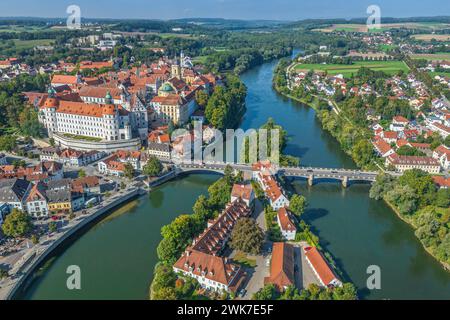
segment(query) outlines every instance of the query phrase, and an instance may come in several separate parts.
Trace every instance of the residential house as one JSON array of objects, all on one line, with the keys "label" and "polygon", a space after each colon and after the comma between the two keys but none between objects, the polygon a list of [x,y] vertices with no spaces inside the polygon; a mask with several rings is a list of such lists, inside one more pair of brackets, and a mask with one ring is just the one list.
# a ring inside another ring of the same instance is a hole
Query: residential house
[{"label": "residential house", "polygon": [[189,249],[184,252],[179,260],[174,264],[173,269],[175,273],[180,273],[186,276],[196,279],[203,288],[217,292],[237,292],[242,281],[243,277],[243,272],[241,268],[238,264],[232,263],[229,259],[222,257],[212,255],[198,251]]},{"label": "residential house", "polygon": [[29,215],[35,218],[38,218],[48,216],[48,200],[46,194],[46,186],[41,182],[37,182],[39,183],[34,184],[27,196],[25,201],[26,203],[26,210]]},{"label": "residential house", "polygon": [[30,190],[32,186],[30,182],[23,179],[14,178],[12,179],[4,179],[0,180],[0,204],[4,203],[8,205],[9,210],[16,209],[23,211],[27,210],[26,209],[26,197]]},{"label": "residential house", "polygon": [[264,167],[264,164],[261,168],[261,164],[253,165],[253,177],[259,182],[269,201],[274,211],[284,207],[289,207],[289,200],[284,194],[283,190],[279,185],[274,175],[273,176],[269,163],[269,167]]},{"label": "residential house", "polygon": [[231,202],[234,202],[240,199],[245,203],[248,207],[253,208],[255,199],[255,193],[254,193],[252,185],[248,183],[249,184],[234,184],[231,194]]},{"label": "residential house", "polygon": [[384,158],[385,158],[395,153],[394,149],[385,141],[380,139],[379,139],[372,142],[377,153],[379,155]]},{"label": "residential house", "polygon": [[434,150],[433,154],[433,158],[439,161],[440,164],[443,170],[444,169],[445,170],[450,169],[450,149],[446,147],[443,145],[441,145]]},{"label": "residential house", "polygon": [[316,247],[306,247],[303,249],[305,254],[306,260],[309,265],[312,269],[315,275],[323,287],[341,287],[342,283],[335,274],[323,256]]},{"label": "residential house", "polygon": [[282,235],[286,240],[290,241],[295,240],[297,230],[294,218],[291,212],[284,207],[278,210],[277,215],[277,222],[280,228]]}]

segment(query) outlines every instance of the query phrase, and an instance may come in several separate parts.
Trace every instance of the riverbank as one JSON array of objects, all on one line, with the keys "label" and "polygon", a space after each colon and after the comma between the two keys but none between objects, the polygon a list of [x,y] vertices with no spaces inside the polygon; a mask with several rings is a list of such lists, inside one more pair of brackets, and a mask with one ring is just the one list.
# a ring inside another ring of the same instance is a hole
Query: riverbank
[{"label": "riverbank", "polygon": [[[322,117],[319,116],[320,109],[319,108],[319,100],[317,97],[313,97],[312,102],[309,102],[305,99],[299,98],[285,92],[273,81],[273,87],[276,92],[281,95],[285,97],[293,100],[303,104],[315,110],[317,119],[319,119],[323,129],[326,130],[340,143],[339,139],[335,136],[333,132],[327,129],[324,125]],[[408,225],[412,230],[416,231],[417,227],[411,221],[407,219],[401,214],[396,206],[383,198],[384,202],[390,207],[401,220],[408,224]],[[443,266],[444,269],[450,272],[450,265],[444,261],[440,260],[430,249],[431,248],[426,247],[424,243],[416,236],[425,251],[430,255]],[[355,160],[352,153],[348,150],[343,149],[343,151],[351,157],[360,168],[361,168]],[[339,116],[339,113],[336,114]]]},{"label": "riverbank", "polygon": [[17,263],[20,265],[14,265],[13,272],[6,282],[2,283],[0,290],[0,300],[9,300],[14,298],[17,292],[19,292],[26,283],[29,278],[42,263],[58,248],[79,231],[90,224],[119,206],[140,195],[143,190],[133,187],[125,190],[126,193],[118,197],[116,196],[105,200],[101,207],[97,207],[87,210],[86,214],[78,217],[71,221],[69,223],[62,232],[57,233],[54,237],[50,237],[41,242],[24,253],[23,258]]},{"label": "riverbank", "polygon": [[[417,230],[417,226],[414,225],[413,222],[408,219],[403,215],[401,214],[396,206],[387,200],[383,199],[384,202],[394,211],[398,218],[399,218],[408,225],[411,229],[416,230]],[[450,272],[450,264],[447,263],[438,259],[429,248],[428,248],[421,242],[422,245],[426,252],[436,260],[442,265],[444,269]]]}]

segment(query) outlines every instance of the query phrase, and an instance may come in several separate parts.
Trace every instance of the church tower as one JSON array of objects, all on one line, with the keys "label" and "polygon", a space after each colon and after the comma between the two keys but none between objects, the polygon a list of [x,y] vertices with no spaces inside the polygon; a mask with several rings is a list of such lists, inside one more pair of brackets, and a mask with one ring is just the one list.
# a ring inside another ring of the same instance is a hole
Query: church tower
[{"label": "church tower", "polygon": [[175,56],[174,62],[171,67],[171,77],[175,77],[179,79],[181,79],[181,68],[180,63],[176,57]]}]

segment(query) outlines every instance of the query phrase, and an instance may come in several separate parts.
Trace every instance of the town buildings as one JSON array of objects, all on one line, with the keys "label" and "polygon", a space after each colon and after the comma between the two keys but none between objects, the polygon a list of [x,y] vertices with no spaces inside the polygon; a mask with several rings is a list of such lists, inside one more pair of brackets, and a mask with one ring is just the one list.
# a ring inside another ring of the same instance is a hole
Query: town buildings
[{"label": "town buildings", "polygon": [[284,238],[289,241],[291,240],[295,240],[296,236],[297,229],[294,220],[295,219],[290,211],[289,211],[285,207],[278,209],[277,216],[277,222],[280,228],[281,233],[283,237]]},{"label": "town buildings", "polygon": [[221,253],[230,237],[235,224],[240,218],[247,217],[251,214],[251,210],[240,198],[233,202],[229,203],[218,218],[208,222],[208,228],[193,241],[192,245],[188,247],[181,257],[173,266],[174,272],[197,279],[201,286],[209,290],[216,291],[236,292],[241,284],[243,280],[244,273],[240,266],[231,262],[228,258],[219,257]]},{"label": "town buildings", "polygon": [[289,200],[285,195],[283,190],[278,183],[274,175],[273,174],[271,162],[265,161],[253,165],[253,177],[261,186],[266,195],[269,200],[271,207],[272,205],[273,210],[277,210],[281,208],[289,206]]},{"label": "town buildings", "polygon": [[26,197],[31,189],[33,184],[23,179],[14,178],[12,179],[0,179],[0,205],[6,204],[8,210],[17,209],[25,212],[26,206]]},{"label": "town buildings", "polygon": [[290,244],[282,242],[274,242],[273,245],[271,263],[270,272],[270,276],[264,279],[264,284],[272,284],[276,287],[279,292],[283,292],[286,289],[291,286],[295,286],[294,263],[294,247]]},{"label": "town buildings", "polygon": [[386,166],[393,166],[396,170],[400,172],[404,172],[408,170],[417,169],[422,170],[431,174],[438,174],[441,169],[440,164],[437,160],[430,157],[416,156],[400,156],[396,154],[392,154],[386,158]]},{"label": "town buildings", "polygon": [[327,287],[338,287],[342,286],[342,283],[334,273],[328,264],[325,259],[316,247],[304,247],[303,249],[305,254],[306,260],[312,269],[315,275],[319,281],[322,286]]},{"label": "town buildings", "polygon": [[442,169],[446,170],[450,169],[450,149],[446,147],[443,145],[442,145],[438,147],[433,151],[433,158],[440,162]]},{"label": "town buildings", "polygon": [[120,150],[105,158],[98,162],[98,171],[104,174],[118,176],[123,176],[124,174],[126,164],[130,164],[134,170],[141,171],[148,160],[148,156],[146,152],[134,151],[132,152],[124,150]]},{"label": "town buildings", "polygon": [[231,194],[231,202],[238,201],[236,200],[241,199],[248,207],[253,208],[254,206],[255,196],[252,185],[250,184],[234,184]]},{"label": "town buildings", "polygon": [[73,166],[82,167],[99,160],[104,156],[104,152],[99,152],[94,150],[86,152],[76,150],[72,149],[61,149],[57,147],[48,147],[42,149],[40,153],[40,161],[54,161],[59,162],[67,166]]}]

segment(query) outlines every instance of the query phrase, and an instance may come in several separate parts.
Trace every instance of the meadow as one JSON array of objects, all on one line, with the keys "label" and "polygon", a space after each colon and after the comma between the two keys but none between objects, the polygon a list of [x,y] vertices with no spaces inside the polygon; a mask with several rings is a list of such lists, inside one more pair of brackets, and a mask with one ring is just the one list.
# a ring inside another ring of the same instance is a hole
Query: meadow
[{"label": "meadow", "polygon": [[425,59],[431,61],[437,61],[446,60],[450,60],[450,52],[439,52],[441,53],[427,54],[415,54],[411,55],[411,58],[414,59]]},{"label": "meadow", "polygon": [[406,23],[399,23],[381,24],[381,28],[369,30],[366,24],[334,24],[326,27],[315,29],[315,31],[326,32],[340,31],[351,32],[380,32],[387,31],[391,29],[405,28],[410,29],[424,29],[432,31],[444,29],[449,27],[449,24],[429,22],[423,22],[419,23],[413,22],[408,22]]},{"label": "meadow", "polygon": [[356,74],[361,67],[365,67],[374,70],[378,71],[382,71],[390,75],[393,75],[397,73],[401,70],[407,72],[409,69],[406,64],[402,61],[357,61],[350,65],[338,64],[299,64],[294,68],[298,71],[306,71],[313,70],[317,72],[326,72],[330,75],[334,75],[341,74],[345,77],[350,77],[354,74]]}]

